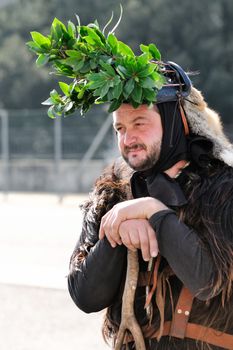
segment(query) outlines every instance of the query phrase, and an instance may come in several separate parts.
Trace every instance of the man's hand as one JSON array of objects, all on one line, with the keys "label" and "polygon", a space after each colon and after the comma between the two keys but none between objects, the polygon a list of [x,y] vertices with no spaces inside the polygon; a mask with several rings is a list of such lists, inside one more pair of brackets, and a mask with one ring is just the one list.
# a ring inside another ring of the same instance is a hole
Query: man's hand
[{"label": "man's hand", "polygon": [[151,257],[156,257],[158,254],[158,246],[155,232],[150,225],[147,219],[129,219],[131,220],[126,220],[121,223],[119,227],[119,236],[122,243],[129,249],[134,251],[137,249],[141,249],[142,255],[144,260],[148,262]]},{"label": "man's hand", "polygon": [[108,212],[102,217],[99,234],[99,238],[102,239],[106,235],[107,238],[112,246],[114,248],[117,244],[121,244],[122,242],[119,231],[120,226],[124,221],[132,219],[149,219],[153,214],[162,210],[169,209],[161,202],[153,198],[149,197],[145,197],[143,198],[135,199],[123,202],[117,204]]}]

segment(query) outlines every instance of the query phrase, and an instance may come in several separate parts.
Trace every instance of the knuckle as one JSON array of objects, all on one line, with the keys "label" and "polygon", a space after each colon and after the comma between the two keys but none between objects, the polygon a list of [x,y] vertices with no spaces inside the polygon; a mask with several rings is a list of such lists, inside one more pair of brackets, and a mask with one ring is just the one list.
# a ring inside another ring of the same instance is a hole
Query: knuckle
[{"label": "knuckle", "polygon": [[123,237],[121,238],[124,245],[129,246],[131,242],[130,242],[128,237]]}]

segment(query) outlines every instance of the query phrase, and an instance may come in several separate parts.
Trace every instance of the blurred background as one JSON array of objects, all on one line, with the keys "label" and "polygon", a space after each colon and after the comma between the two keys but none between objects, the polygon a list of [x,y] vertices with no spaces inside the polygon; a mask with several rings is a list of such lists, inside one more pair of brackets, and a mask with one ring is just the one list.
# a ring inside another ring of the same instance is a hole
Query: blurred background
[{"label": "blurred background", "polygon": [[233,141],[233,89],[232,85],[233,65],[233,0],[227,0],[100,0],[0,0],[0,206],[1,210],[0,233],[0,347],[5,350],[69,349],[90,350],[107,348],[101,339],[100,328],[102,315],[84,315],[72,303],[66,290],[66,279],[69,257],[79,234],[82,220],[78,205],[85,199],[95,179],[106,165],[117,155],[114,135],[111,126],[111,118],[104,107],[93,108],[84,118],[77,113],[64,119],[50,120],[41,104],[49,96],[49,92],[57,85],[58,79],[49,74],[50,68],[35,68],[35,58],[28,50],[25,43],[30,40],[30,31],[38,31],[47,35],[54,16],[63,21],[76,21],[75,14],[79,15],[82,25],[97,19],[102,29],[114,11],[114,24],[118,20],[121,2],[124,10],[122,21],[116,32],[117,37],[128,44],[139,54],[139,44],[155,43],[161,52],[163,60],[175,61],[187,71],[200,73],[192,76],[193,84],[202,91],[211,108],[217,110],[222,117],[226,133]]},{"label": "blurred background", "polygon": [[[113,157],[115,150],[110,118],[107,122],[106,110],[99,106],[91,111],[83,119],[78,113],[65,119],[52,120],[47,117],[46,111],[40,104],[49,96],[49,92],[57,85],[57,78],[49,74],[50,67],[38,69],[35,65],[35,56],[27,49],[25,42],[31,40],[30,31],[38,31],[48,35],[52,19],[56,17],[65,22],[69,20],[76,21],[75,14],[79,15],[82,25],[92,22],[97,18],[102,29],[114,11],[115,16],[112,26],[116,23],[120,12],[119,0],[69,0],[65,2],[60,0],[0,0],[0,132],[1,137],[0,148],[0,189],[6,191],[35,191],[67,193],[89,192],[94,180],[101,170]],[[218,111],[222,116],[227,133],[231,136],[232,129],[233,97],[232,77],[233,71],[233,2],[229,0],[181,0],[177,1],[169,0],[121,0],[124,11],[122,21],[116,32],[117,36],[139,53],[139,44],[155,42],[162,53],[162,59],[175,61],[187,71],[200,72],[192,78],[194,85],[202,91],[210,106]]]}]

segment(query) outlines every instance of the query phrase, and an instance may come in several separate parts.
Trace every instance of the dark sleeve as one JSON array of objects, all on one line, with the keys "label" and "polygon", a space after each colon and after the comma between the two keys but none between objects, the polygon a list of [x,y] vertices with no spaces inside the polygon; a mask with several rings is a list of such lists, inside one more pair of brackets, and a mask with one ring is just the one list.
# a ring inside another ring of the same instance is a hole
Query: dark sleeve
[{"label": "dark sleeve", "polygon": [[116,248],[112,248],[106,238],[97,242],[94,247],[91,248],[89,253],[85,260],[81,263],[79,267],[75,268],[75,265],[72,265],[71,271],[68,277],[68,286],[71,297],[77,306],[83,311],[87,313],[99,311],[111,305],[119,291],[126,265],[126,248],[123,246],[117,246]]},{"label": "dark sleeve", "polygon": [[128,182],[122,182],[120,178],[117,178],[115,173],[109,175],[105,175],[97,181],[95,188],[89,199],[82,208],[84,215],[81,234],[70,260],[70,272],[68,276],[68,287],[70,295],[77,306],[82,310],[87,313],[99,311],[109,306],[114,302],[120,291],[121,286],[124,281],[126,272],[126,267],[127,251],[125,246],[119,246],[112,248],[107,239],[99,240],[98,237],[100,222],[103,215],[108,211],[117,203],[127,199]]},{"label": "dark sleeve", "polygon": [[158,242],[159,250],[162,256],[166,258],[170,266],[176,275],[184,284],[195,295],[201,300],[206,300],[211,292],[207,286],[209,286],[213,280],[214,272],[214,267],[213,262],[208,252],[195,231],[180,221],[174,211],[168,210],[161,211],[153,215],[149,220],[150,223],[156,233]]}]

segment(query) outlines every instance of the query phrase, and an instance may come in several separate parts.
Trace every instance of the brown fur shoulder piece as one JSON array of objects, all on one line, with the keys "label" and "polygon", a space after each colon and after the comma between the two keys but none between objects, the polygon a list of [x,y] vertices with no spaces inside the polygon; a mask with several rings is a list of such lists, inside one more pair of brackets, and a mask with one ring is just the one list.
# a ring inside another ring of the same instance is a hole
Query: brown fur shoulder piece
[{"label": "brown fur shoulder piece", "polygon": [[85,221],[86,229],[85,227],[86,235],[85,240],[90,242],[95,243],[97,238],[93,240],[93,232],[98,232],[99,227],[102,216],[108,211],[116,204],[126,200],[132,198],[130,186],[130,178],[132,174],[132,171],[123,160],[119,159],[111,165],[112,166],[107,167],[101,176],[97,180],[94,187],[93,191],[90,193],[89,198],[81,207],[83,213],[85,217]]},{"label": "brown fur shoulder piece", "polygon": [[191,131],[195,134],[203,136],[209,139],[213,142],[214,148],[214,155],[216,158],[221,160],[228,165],[232,167],[233,165],[233,146],[227,138],[223,131],[223,129],[220,117],[215,111],[209,108],[202,95],[200,91],[192,87],[191,92],[188,98],[184,100],[184,108]]}]

